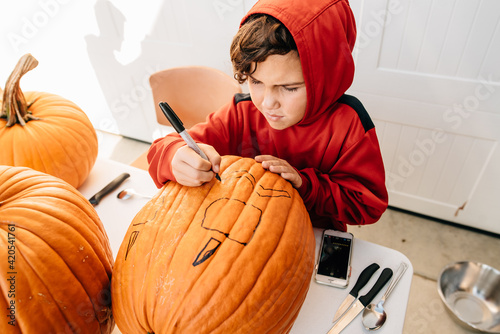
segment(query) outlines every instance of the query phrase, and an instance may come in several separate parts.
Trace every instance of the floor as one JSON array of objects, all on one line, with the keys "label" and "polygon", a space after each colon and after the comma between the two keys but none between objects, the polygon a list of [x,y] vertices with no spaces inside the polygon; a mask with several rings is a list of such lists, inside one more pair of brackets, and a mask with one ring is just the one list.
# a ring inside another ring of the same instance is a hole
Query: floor
[{"label": "floor", "polygon": [[[461,327],[454,322],[443,305],[437,291],[437,279],[442,268],[450,262],[466,260],[482,262],[500,270],[500,238],[495,236],[439,222],[394,209],[388,209],[384,214],[379,222],[371,226],[353,227],[350,230],[356,237],[397,250],[406,255],[412,263],[414,272],[404,327],[404,334],[417,334],[421,333],[432,334],[451,334],[474,333]],[[146,150],[150,144],[129,139],[119,136],[98,131],[99,147],[99,156],[124,163],[130,164]],[[387,304],[391,303],[389,297]]]}]

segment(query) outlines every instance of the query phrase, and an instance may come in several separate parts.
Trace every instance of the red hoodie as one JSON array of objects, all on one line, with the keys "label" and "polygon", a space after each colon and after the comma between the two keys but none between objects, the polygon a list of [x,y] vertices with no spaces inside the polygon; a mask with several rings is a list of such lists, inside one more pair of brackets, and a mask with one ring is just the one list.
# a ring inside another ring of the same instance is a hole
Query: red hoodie
[{"label": "red hoodie", "polygon": [[[278,130],[271,128],[264,117],[253,104],[249,95],[237,94],[231,102],[208,117],[206,121],[191,128],[189,132],[195,141],[212,145],[220,155],[236,155],[253,158],[257,155],[271,155],[285,160],[298,170],[302,179],[302,185],[298,190],[310,214],[314,226],[345,231],[348,224],[368,224],[376,222],[387,207],[388,201],[383,163],[373,123],[360,102],[355,98],[344,94],[351,84],[354,76],[354,63],[351,53],[356,36],[355,21],[347,0],[259,0],[242,21],[242,25],[250,15],[260,13],[271,15],[282,22],[292,34],[297,46],[307,90],[307,105],[304,117],[300,122],[286,129]],[[177,149],[186,143],[176,134],[170,134],[153,142],[148,154],[149,171],[158,188],[169,180],[174,180],[170,163]]]}]

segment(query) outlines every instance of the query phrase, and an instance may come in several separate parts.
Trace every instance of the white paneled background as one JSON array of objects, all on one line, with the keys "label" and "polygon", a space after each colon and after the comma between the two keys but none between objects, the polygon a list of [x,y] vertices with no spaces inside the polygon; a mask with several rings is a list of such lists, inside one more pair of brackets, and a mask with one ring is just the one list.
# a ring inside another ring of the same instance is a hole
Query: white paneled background
[{"label": "white paneled background", "polygon": [[375,0],[365,1],[351,1],[358,21],[358,38],[356,52],[357,73],[350,92],[363,101],[375,122],[385,164],[391,205],[454,222],[494,232],[500,234],[500,154],[497,148],[500,137],[500,0]]},{"label": "white paneled background", "polygon": [[465,80],[476,80],[479,75],[493,74],[497,79],[500,75],[500,68],[497,63],[500,58],[500,49],[496,46],[500,45],[500,32],[498,6],[498,0],[469,1],[461,0],[424,0],[420,1],[401,1],[401,13],[394,16],[394,20],[384,28],[379,67],[390,70],[414,72],[422,74],[442,76]]},{"label": "white paneled background", "polygon": [[[500,138],[500,0],[350,0],[358,25],[358,38],[355,53],[357,70],[355,80],[349,92],[361,99],[375,122],[385,164],[391,205],[500,234],[500,154],[497,146]],[[148,79],[150,74],[164,68],[186,65],[204,65],[214,67],[231,74],[228,49],[242,17],[256,0],[152,0],[140,2],[111,0],[26,0],[0,3],[0,86],[4,84],[14,65],[23,54],[31,52],[41,64],[21,80],[22,89],[45,91],[61,95],[77,103],[87,114],[96,128],[149,142],[165,133],[166,129],[156,123]]]}]

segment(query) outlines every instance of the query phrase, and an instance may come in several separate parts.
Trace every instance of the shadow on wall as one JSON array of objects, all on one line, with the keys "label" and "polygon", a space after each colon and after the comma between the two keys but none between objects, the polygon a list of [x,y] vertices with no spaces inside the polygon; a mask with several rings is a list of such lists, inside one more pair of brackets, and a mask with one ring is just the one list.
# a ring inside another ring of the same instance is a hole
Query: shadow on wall
[{"label": "shadow on wall", "polygon": [[97,78],[114,119],[105,119],[98,125],[100,129],[133,137],[138,135],[138,139],[149,140],[142,133],[134,131],[143,128],[149,128],[147,120],[145,116],[148,109],[148,101],[153,101],[148,81],[149,75],[156,70],[145,71],[148,62],[139,57],[131,63],[124,65],[118,61],[116,55],[120,51],[124,41],[126,17],[110,2],[106,0],[98,0],[95,5],[95,13],[99,29],[99,35],[89,35],[85,37],[89,57]]},{"label": "shadow on wall", "polygon": [[[102,120],[98,127],[102,130],[149,142],[158,137],[159,128],[155,116],[153,101],[149,80],[150,74],[166,68],[189,65],[202,65],[217,68],[230,74],[229,47],[232,37],[238,28],[239,22],[245,11],[243,1],[221,12],[218,2],[197,1],[189,4],[179,1],[161,0],[134,8],[139,5],[119,5],[120,7],[131,6],[121,10],[109,0],[97,0],[94,8],[99,30],[99,34],[85,36],[89,58],[113,118]],[[134,30],[142,30],[144,37]],[[150,31],[144,31],[148,26]]]}]

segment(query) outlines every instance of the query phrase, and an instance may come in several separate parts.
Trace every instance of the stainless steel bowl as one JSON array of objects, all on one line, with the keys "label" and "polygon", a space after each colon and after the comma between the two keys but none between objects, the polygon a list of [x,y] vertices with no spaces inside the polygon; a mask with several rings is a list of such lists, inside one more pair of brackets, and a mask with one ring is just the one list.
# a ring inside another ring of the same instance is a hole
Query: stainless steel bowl
[{"label": "stainless steel bowl", "polygon": [[481,263],[463,261],[449,264],[441,271],[438,281],[438,291],[443,302],[456,321],[467,329],[489,333],[500,333],[500,271]]}]

